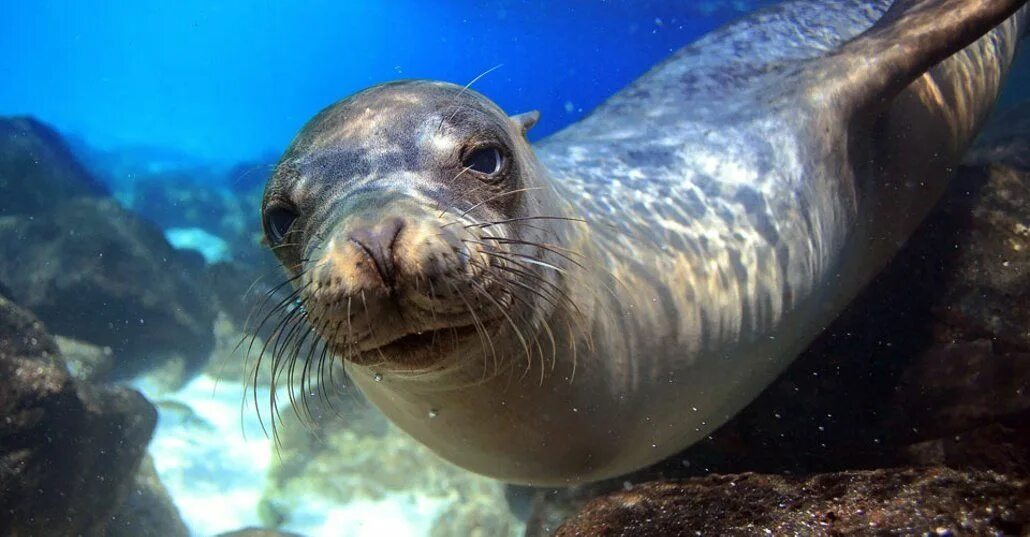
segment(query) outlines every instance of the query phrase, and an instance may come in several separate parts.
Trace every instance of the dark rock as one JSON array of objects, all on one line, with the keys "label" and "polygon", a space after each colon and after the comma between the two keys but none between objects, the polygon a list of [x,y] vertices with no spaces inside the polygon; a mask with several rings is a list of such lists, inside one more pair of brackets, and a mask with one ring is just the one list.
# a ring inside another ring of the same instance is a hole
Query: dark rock
[{"label": "dark rock", "polygon": [[937,465],[963,469],[992,470],[1014,476],[1030,476],[1030,421],[1023,419],[1010,421],[1003,423],[995,423],[975,429],[914,444],[906,449],[906,457],[911,463],[921,465]]},{"label": "dark rock", "polygon": [[[263,235],[260,219],[260,212],[263,184],[245,191],[232,188],[223,184],[232,181],[209,170],[186,169],[138,176],[132,186],[133,190],[129,198],[130,208],[165,230],[187,230],[196,235],[198,230],[211,236],[205,242],[221,239],[225,244],[217,249],[220,255],[208,261],[233,261],[247,267],[263,268],[268,260],[275,261],[261,242]],[[267,166],[258,166],[251,175],[267,177]],[[233,171],[243,175],[248,175],[242,171]]]},{"label": "dark rock", "polygon": [[142,462],[129,492],[115,515],[106,524],[103,531],[98,537],[188,537],[190,532],[183,522],[176,507],[164,486],[159,479],[151,459],[148,455]]},{"label": "dark rock", "polygon": [[[1025,101],[1013,106],[997,110],[993,115],[990,122],[965,159],[965,163],[972,166],[981,166],[999,164],[1023,170],[1030,170],[1030,101]],[[1024,53],[1022,55],[1025,62],[1030,56]]]},{"label": "dark rock", "polygon": [[249,320],[253,323],[258,321],[257,314],[274,306],[287,297],[293,290],[292,285],[285,283],[289,278],[273,259],[269,259],[267,264],[262,270],[235,262],[225,263],[216,263],[209,266],[205,272],[208,288],[212,289],[214,298],[217,302],[219,309],[224,312],[241,327]]},{"label": "dark rock", "polygon": [[0,423],[0,535],[24,536],[93,534],[100,529],[125,495],[145,450],[156,421],[156,411],[138,392],[122,387],[102,388],[79,384],[72,379],[57,352],[57,345],[32,315],[5,299],[0,299],[0,413],[3,419]]},{"label": "dark rock", "polygon": [[185,360],[190,371],[198,370],[206,361],[213,346],[212,325],[215,313],[210,293],[200,285],[201,273],[183,262],[159,231],[122,208],[112,200],[81,199],[60,204],[49,214],[32,218],[0,217],[0,229],[8,239],[0,243],[0,278],[8,284],[16,300],[39,315],[55,333],[111,348],[117,360],[111,378],[127,378],[174,355]]},{"label": "dark rock", "polygon": [[946,437],[993,423],[998,423],[1023,417],[1030,418],[1030,353],[997,352],[991,340],[981,339],[967,342],[944,343],[933,346],[917,358],[904,372],[898,385],[891,418],[898,425],[904,425],[914,441]]},{"label": "dark rock", "polygon": [[53,336],[56,342],[66,365],[72,377],[78,380],[88,382],[97,382],[109,376],[114,365],[114,356],[110,347],[102,347],[78,340],[62,336]]},{"label": "dark rock", "polygon": [[194,170],[183,170],[146,175],[136,179],[131,208],[163,229],[196,227],[222,237],[237,236],[244,232],[245,214],[255,219],[259,206],[251,206],[250,211],[246,211],[240,198],[228,190],[196,176]]},{"label": "dark rock", "polygon": [[556,537],[740,535],[1021,535],[1030,529],[1030,487],[1025,481],[987,472],[960,472],[944,468],[924,468],[842,472],[806,477],[751,474],[710,476],[679,482],[650,483],[597,499],[556,531]]},{"label": "dark rock", "polygon": [[74,157],[60,135],[47,126],[30,117],[10,118],[0,118],[0,193],[0,216],[17,215],[30,215],[48,211],[56,202],[83,197],[106,197],[107,190],[94,179]]},{"label": "dark rock", "polygon": [[620,488],[593,484],[583,486],[560,489],[552,489],[538,490],[531,505],[530,514],[526,522],[525,537],[551,537],[564,522],[572,518],[584,508],[590,501]]},{"label": "dark rock", "polygon": [[939,208],[938,218],[946,222],[953,254],[946,268],[949,276],[938,293],[934,312],[950,330],[948,337],[968,339],[979,337],[992,337],[1004,343],[1030,352],[1030,170],[1024,171],[997,166],[964,168],[954,184],[950,195]]}]

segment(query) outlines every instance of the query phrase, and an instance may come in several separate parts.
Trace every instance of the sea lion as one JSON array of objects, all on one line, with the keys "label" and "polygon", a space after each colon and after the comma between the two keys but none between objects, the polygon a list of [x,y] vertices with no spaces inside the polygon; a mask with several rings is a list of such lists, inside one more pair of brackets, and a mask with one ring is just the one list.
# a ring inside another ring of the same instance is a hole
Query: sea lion
[{"label": "sea lion", "polygon": [[[294,286],[272,345],[276,371],[290,370],[298,356],[309,379],[334,357],[343,359],[352,382],[396,424],[444,458],[469,470],[510,482],[560,486],[614,476],[651,464],[699,440],[743,408],[790,362],[886,262],[934,204],[995,100],[1028,14],[1017,0],[836,1],[797,0],[755,13],[684,48],[607,101],[586,118],[532,147],[525,138],[537,114],[508,115],[469,87],[426,81],[398,81],[366,89],[323,110],[305,125],[280,160],[266,188],[262,209],[265,234]],[[284,351],[316,338],[326,344],[323,352]]]}]

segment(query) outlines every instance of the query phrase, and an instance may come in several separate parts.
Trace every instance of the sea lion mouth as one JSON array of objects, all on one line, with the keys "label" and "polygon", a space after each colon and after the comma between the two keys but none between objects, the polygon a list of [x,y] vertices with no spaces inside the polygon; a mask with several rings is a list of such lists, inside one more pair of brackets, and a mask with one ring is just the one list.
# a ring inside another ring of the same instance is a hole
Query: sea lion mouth
[{"label": "sea lion mouth", "polygon": [[375,353],[381,352],[390,356],[404,356],[421,350],[433,348],[439,343],[445,343],[460,341],[477,334],[477,327],[471,324],[469,325],[428,330],[404,334],[383,344],[365,351]]},{"label": "sea lion mouth", "polygon": [[439,356],[449,354],[464,343],[475,338],[490,337],[489,332],[493,323],[483,325],[473,324],[461,325],[403,333],[382,343],[369,346],[348,355],[347,359],[358,364],[388,363],[404,366],[418,366],[436,362]]}]

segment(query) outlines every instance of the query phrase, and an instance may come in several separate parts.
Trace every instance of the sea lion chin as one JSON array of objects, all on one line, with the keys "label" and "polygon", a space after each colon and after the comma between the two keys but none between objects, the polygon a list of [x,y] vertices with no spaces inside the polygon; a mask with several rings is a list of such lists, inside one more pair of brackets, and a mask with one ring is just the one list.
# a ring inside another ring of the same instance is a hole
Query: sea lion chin
[{"label": "sea lion chin", "polygon": [[755,399],[886,263],[932,208],[997,97],[1030,11],[1021,0],[880,0],[830,3],[794,0],[720,29],[651,70],[579,122],[532,147],[524,137],[538,117],[532,113],[512,117],[470,88],[422,80],[391,83],[364,90],[320,112],[296,136],[267,184],[262,209],[265,235],[295,287],[271,345],[275,355],[315,334],[328,346],[317,367],[328,354],[341,358],[352,381],[392,422],[446,459],[466,469],[506,481],[536,485],[566,485],[620,475],[656,462],[704,438]]}]

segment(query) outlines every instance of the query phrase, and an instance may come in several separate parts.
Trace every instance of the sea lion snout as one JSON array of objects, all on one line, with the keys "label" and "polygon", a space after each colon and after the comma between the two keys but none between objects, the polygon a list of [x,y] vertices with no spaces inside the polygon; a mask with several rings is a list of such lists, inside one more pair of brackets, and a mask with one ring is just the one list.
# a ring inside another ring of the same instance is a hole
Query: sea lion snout
[{"label": "sea lion snout", "polygon": [[352,218],[332,233],[324,248],[327,252],[320,258],[313,258],[310,263],[320,267],[319,272],[325,280],[342,281],[351,294],[362,291],[374,295],[404,295],[411,292],[425,292],[427,287],[435,283],[446,286],[445,277],[460,277],[468,268],[469,252],[456,233],[441,226],[439,222],[421,216],[387,215],[372,215]]},{"label": "sea lion snout", "polygon": [[367,257],[374,265],[383,285],[389,288],[394,285],[396,273],[394,260],[394,246],[406,222],[401,218],[393,217],[373,225],[360,227],[350,233],[349,240],[357,244]]},{"label": "sea lion snout", "polygon": [[[371,360],[426,365],[438,344],[456,344],[462,334],[454,330],[470,326],[482,303],[477,254],[464,243],[461,226],[450,226],[427,209],[417,210],[407,203],[402,207],[380,207],[361,214],[344,217],[327,235],[319,252],[308,261],[307,306],[314,324],[326,339],[347,359],[361,363]],[[428,346],[407,340],[403,348],[393,348],[396,341],[427,334],[433,337]]]}]

